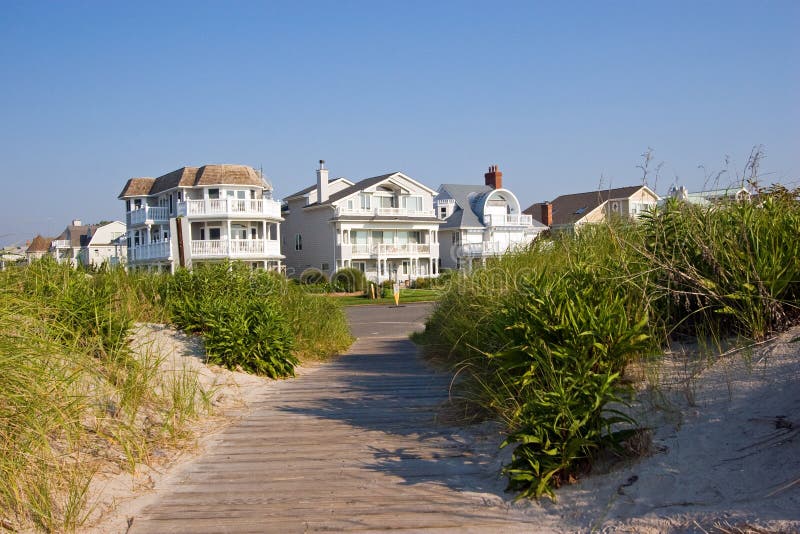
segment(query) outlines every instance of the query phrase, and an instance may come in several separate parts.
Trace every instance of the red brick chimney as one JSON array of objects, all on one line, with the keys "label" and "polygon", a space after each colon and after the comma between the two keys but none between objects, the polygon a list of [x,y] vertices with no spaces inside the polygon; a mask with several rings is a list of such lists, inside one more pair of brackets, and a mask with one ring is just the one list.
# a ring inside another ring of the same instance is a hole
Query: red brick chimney
[{"label": "red brick chimney", "polygon": [[545,202],[541,204],[541,222],[548,227],[552,226],[553,221],[552,220],[552,204],[549,202]]},{"label": "red brick chimney", "polygon": [[497,189],[502,188],[502,172],[498,170],[497,165],[493,165],[489,167],[489,172],[485,174],[485,185],[492,187],[493,189]]}]

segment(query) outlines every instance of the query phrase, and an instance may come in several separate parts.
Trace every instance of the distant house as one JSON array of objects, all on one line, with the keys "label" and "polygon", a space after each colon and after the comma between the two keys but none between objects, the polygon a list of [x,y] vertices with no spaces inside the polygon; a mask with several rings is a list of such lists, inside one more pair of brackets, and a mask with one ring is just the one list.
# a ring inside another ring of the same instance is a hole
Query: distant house
[{"label": "distant house", "polygon": [[280,252],[280,202],[272,198],[272,186],[253,168],[243,165],[207,165],[199,167],[185,167],[156,178],[130,178],[118,198],[125,202],[127,233],[127,249],[128,265],[133,268],[173,272],[178,267],[190,268],[195,264],[233,260],[246,262],[255,268],[279,269],[283,257]]},{"label": "distant house", "polygon": [[751,199],[751,194],[745,187],[732,187],[725,189],[710,190],[695,192],[690,192],[683,186],[672,186],[667,196],[693,204],[704,206],[711,205],[725,201],[745,201]]},{"label": "distant house", "polygon": [[550,202],[536,203],[527,208],[524,213],[532,216],[539,221],[555,230],[572,230],[584,224],[596,223],[608,220],[614,217],[631,218],[637,218],[647,210],[656,206],[660,199],[657,194],[645,186],[631,186],[626,187],[581,193],[562,195]]},{"label": "distant house", "polygon": [[528,244],[547,227],[527,214],[522,213],[518,199],[511,191],[502,187],[502,172],[493,165],[485,175],[485,185],[442,184],[434,201],[437,214],[444,222],[439,230],[439,252],[442,268],[470,268],[476,260],[482,262],[488,257],[500,255],[511,249]]},{"label": "distant house", "polygon": [[350,267],[363,271],[368,279],[380,282],[391,278],[409,282],[419,277],[437,276],[439,268],[438,229],[442,221],[436,217],[433,207],[433,198],[435,191],[401,172],[394,172],[364,179],[355,183],[343,178],[329,180],[329,172],[322,159],[317,172],[317,184],[305,188],[285,198],[283,251],[286,257],[287,274],[297,276],[309,268],[321,270],[329,276],[340,269]]},{"label": "distant house", "polygon": [[54,239],[37,235],[31,242],[25,252],[26,257],[28,264],[49,254],[52,240]]},{"label": "distant house", "polygon": [[13,245],[5,247],[0,250],[0,270],[4,270],[7,266],[20,263],[26,261],[26,251],[27,247]]},{"label": "distant house", "polygon": [[50,253],[58,262],[67,263],[73,266],[88,265],[98,267],[104,263],[115,265],[125,262],[126,253],[119,240],[126,232],[126,227],[124,223],[117,221],[104,224],[85,225],[79,220],[73,220],[58,237],[51,242]]}]

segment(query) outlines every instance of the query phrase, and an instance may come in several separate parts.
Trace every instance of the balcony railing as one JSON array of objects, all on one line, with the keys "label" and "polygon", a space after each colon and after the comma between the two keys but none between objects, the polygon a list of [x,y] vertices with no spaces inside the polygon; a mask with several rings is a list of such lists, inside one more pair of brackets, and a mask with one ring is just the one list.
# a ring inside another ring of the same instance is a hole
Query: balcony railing
[{"label": "balcony railing", "polygon": [[469,243],[458,246],[457,255],[460,257],[471,257],[490,256],[503,254],[507,249],[508,247],[495,242],[483,242],[479,243]]},{"label": "balcony railing", "polygon": [[370,209],[352,208],[341,206],[336,208],[335,216],[338,217],[350,215],[355,216],[382,217],[398,217],[421,218],[431,218],[435,217],[435,210],[419,210],[404,208],[374,208]]},{"label": "balcony railing", "polygon": [[170,241],[160,241],[162,242],[151,243],[142,245],[134,246],[128,249],[128,258],[129,262],[134,262],[163,259],[169,259],[171,254]]},{"label": "balcony railing", "polygon": [[231,240],[191,240],[191,254],[193,258],[238,258],[258,256],[260,257],[267,256],[275,257],[280,256],[280,243],[276,240],[256,240],[244,239],[240,240],[235,239]]},{"label": "balcony railing", "polygon": [[127,221],[128,225],[140,225],[145,224],[149,221],[154,222],[166,222],[169,218],[169,212],[168,207],[162,206],[156,207],[144,206],[127,213]]},{"label": "balcony railing", "polygon": [[355,258],[359,257],[368,258],[375,258],[383,256],[390,256],[394,257],[407,256],[427,256],[431,254],[431,245],[426,243],[388,244],[384,243],[378,244],[345,244],[340,246],[340,253],[343,258]]},{"label": "balcony railing", "polygon": [[218,199],[190,200],[178,203],[178,214],[189,217],[223,216],[228,217],[250,216],[265,217],[275,219],[281,219],[281,206],[278,201],[267,199],[241,199],[225,198]]},{"label": "balcony railing", "polygon": [[54,240],[51,244],[51,248],[55,249],[64,248],[70,248],[71,244],[70,240]]},{"label": "balcony railing", "polygon": [[528,226],[532,225],[532,216],[530,215],[519,214],[515,215],[503,214],[487,214],[483,217],[487,226]]}]

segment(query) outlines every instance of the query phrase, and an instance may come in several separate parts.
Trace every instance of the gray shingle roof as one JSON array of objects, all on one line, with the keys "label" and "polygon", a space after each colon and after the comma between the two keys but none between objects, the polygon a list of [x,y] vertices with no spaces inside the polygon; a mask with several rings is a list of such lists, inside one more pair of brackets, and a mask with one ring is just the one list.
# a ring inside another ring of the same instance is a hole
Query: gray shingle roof
[{"label": "gray shingle roof", "polygon": [[[315,190],[317,186],[315,182],[315,184],[300,190],[288,196],[284,197],[284,200],[288,200],[296,197],[300,197],[306,195],[311,192]],[[347,180],[343,177],[339,177],[329,182],[329,185],[337,182],[340,180]]]},{"label": "gray shingle roof", "polygon": [[399,173],[397,172],[393,172],[386,174],[364,179],[330,196],[327,201],[316,205],[328,205],[340,199],[344,198],[364,189],[368,188],[381,182]]},{"label": "gray shingle roof", "polygon": [[440,191],[445,192],[454,199],[456,206],[455,210],[440,228],[442,229],[455,228],[483,228],[484,226],[478,215],[473,210],[470,200],[478,195],[485,195],[493,190],[490,186],[482,185],[456,184],[444,184],[440,186]]}]

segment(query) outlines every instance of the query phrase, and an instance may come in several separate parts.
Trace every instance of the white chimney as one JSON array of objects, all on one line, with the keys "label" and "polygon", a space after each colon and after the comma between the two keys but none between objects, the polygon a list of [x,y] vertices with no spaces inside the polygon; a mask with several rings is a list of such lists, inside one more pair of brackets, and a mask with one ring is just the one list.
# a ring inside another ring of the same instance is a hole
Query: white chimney
[{"label": "white chimney", "polygon": [[72,222],[72,226],[82,226],[82,221],[78,219],[73,219]]},{"label": "white chimney", "polygon": [[325,160],[319,160],[319,168],[317,171],[317,200],[319,204],[325,202],[329,199],[328,184],[328,171],[325,167]]}]

